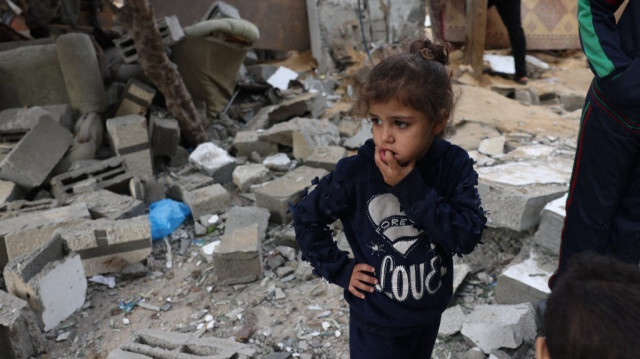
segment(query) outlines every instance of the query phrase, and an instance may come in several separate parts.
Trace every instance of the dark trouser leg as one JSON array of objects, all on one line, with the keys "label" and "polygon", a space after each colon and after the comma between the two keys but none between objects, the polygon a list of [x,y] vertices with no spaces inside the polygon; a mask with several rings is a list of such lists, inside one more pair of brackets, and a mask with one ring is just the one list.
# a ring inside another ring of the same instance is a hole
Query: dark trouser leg
[{"label": "dark trouser leg", "polygon": [[433,350],[439,327],[440,322],[439,321],[423,331],[407,335],[400,336],[378,335],[362,329],[350,323],[349,334],[350,359],[387,359],[392,358],[415,359],[429,359]]},{"label": "dark trouser leg", "polygon": [[521,21],[521,0],[500,0],[498,1],[489,1],[489,6],[495,5],[500,16],[507,30],[511,45],[515,64],[515,78],[518,79],[524,76],[527,76],[527,72],[525,59],[526,53],[526,40]]},{"label": "dark trouser leg", "polygon": [[638,265],[640,261],[640,156],[636,155],[635,160],[632,166],[632,171],[625,191],[622,197],[619,209],[615,217],[611,234],[604,254],[612,256],[633,264]]},{"label": "dark trouser leg", "polygon": [[581,252],[618,255],[638,247],[638,243],[631,248],[623,248],[633,239],[625,237],[631,232],[638,238],[638,223],[628,227],[628,222],[638,219],[638,206],[640,198],[622,199],[628,194],[637,196],[640,192],[640,185],[631,176],[639,172],[633,168],[638,163],[637,158],[640,133],[637,124],[627,117],[615,114],[603,101],[599,92],[593,84],[587,96],[578,140],[578,144],[566,208],[566,215],[562,236],[558,269],[549,282],[551,287],[567,268],[573,256]]}]

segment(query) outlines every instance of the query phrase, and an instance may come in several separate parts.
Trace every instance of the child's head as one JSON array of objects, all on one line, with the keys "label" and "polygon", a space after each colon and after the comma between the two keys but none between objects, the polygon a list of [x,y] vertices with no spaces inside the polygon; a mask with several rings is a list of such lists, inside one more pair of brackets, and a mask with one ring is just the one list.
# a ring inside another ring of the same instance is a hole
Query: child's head
[{"label": "child's head", "polygon": [[585,254],[575,256],[567,272],[559,279],[547,301],[547,307],[544,315],[545,341],[540,340],[538,357],[556,359],[569,359],[578,358],[589,359],[626,358],[640,358],[640,292],[640,267],[636,264],[628,264],[612,258]]},{"label": "child's head", "polygon": [[411,108],[425,115],[434,125],[442,123],[443,130],[438,133],[441,137],[450,131],[450,126],[447,126],[449,118],[453,110],[454,98],[449,72],[445,66],[448,61],[449,51],[448,47],[435,44],[427,39],[413,41],[405,53],[394,55],[383,60],[372,69],[365,83],[359,91],[355,109],[358,114],[363,117],[368,116],[371,105],[375,103],[384,103],[396,100],[400,104]]}]

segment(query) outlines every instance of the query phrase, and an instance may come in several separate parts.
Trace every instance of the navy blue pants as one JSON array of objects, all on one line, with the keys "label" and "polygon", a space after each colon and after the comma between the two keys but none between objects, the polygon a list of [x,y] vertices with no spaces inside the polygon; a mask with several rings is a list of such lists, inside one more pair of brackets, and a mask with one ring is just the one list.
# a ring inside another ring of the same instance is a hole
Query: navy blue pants
[{"label": "navy blue pants", "polygon": [[415,359],[430,359],[431,355],[438,332],[440,320],[432,326],[418,332],[400,336],[393,336],[373,333],[350,323],[349,334],[350,359],[388,359],[392,358]]},{"label": "navy blue pants", "polygon": [[515,78],[518,79],[527,75],[526,63],[525,59],[526,53],[526,40],[521,21],[521,0],[488,0],[488,7],[495,5],[498,12],[507,30],[511,46],[515,64]]},{"label": "navy blue pants", "polygon": [[581,252],[591,252],[614,257],[637,265],[640,259],[640,114],[636,111],[622,111],[614,109],[601,92],[595,80],[587,95],[582,116],[575,159],[566,207],[566,214],[560,250],[559,267],[548,283],[552,289],[556,279],[565,271],[573,256]]}]

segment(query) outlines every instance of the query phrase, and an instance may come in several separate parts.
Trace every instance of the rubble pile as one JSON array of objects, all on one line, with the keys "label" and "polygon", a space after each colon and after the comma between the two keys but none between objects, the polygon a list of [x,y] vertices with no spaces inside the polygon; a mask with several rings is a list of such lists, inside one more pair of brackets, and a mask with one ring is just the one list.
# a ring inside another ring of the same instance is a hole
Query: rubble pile
[{"label": "rubble pile", "polygon": [[[313,275],[311,266],[300,259],[288,209],[315,178],[327,174],[341,158],[351,155],[371,136],[368,122],[350,116],[350,104],[359,71],[365,71],[369,64],[355,61],[345,68],[319,75],[312,63],[294,67],[295,60],[304,61],[304,55],[295,54],[280,62],[260,61],[251,46],[260,38],[256,28],[226,4],[217,1],[214,18],[183,28],[174,16],[156,20],[166,50],[172,52],[208,139],[194,145],[184,138],[185,124],[167,107],[175,99],[161,91],[139,65],[140,49],[130,34],[124,31],[105,48],[83,32],[69,32],[43,42],[23,39],[6,43],[0,50],[0,270],[0,351],[12,358],[50,357],[135,358],[348,358],[348,310],[340,289]],[[443,319],[433,358],[533,358],[534,324],[532,307],[549,293],[545,282],[555,267],[581,104],[580,95],[589,83],[566,85],[561,66],[572,62],[587,77],[589,71],[577,54],[565,58],[541,54],[552,65],[538,71],[528,86],[512,85],[497,76],[484,75],[490,87],[470,80],[453,52],[451,65],[459,94],[455,122],[457,132],[449,140],[468,150],[479,174],[478,189],[490,220],[482,243],[472,255],[456,259],[455,296]],[[339,247],[349,250],[339,222],[332,225]],[[229,44],[230,34],[246,40]],[[209,61],[191,63],[207,52]],[[158,235],[159,225],[168,225],[166,234]],[[379,53],[395,50],[382,44]]]}]

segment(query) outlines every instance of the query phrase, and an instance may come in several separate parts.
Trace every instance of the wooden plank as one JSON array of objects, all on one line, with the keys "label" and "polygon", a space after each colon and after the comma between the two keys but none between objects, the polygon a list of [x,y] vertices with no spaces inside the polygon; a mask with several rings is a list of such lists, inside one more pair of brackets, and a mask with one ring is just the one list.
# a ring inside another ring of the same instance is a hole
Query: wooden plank
[{"label": "wooden plank", "polygon": [[483,69],[483,56],[485,47],[487,16],[487,6],[488,0],[466,0],[466,25],[465,48],[465,57],[466,63],[471,65],[474,73],[474,77],[479,80],[481,78]]}]

